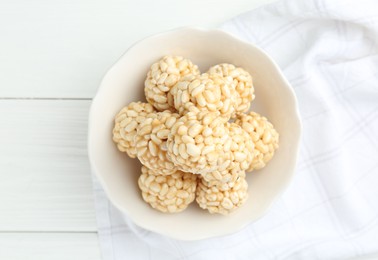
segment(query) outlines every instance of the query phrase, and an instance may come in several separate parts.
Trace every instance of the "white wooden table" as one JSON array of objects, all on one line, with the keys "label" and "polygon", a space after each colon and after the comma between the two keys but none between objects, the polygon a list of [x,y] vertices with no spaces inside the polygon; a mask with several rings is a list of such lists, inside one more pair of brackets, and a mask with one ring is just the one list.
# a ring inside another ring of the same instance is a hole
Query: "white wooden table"
[{"label": "white wooden table", "polygon": [[0,229],[0,259],[101,259],[98,243],[89,163],[87,157],[86,142],[88,109],[103,74],[132,43],[150,34],[186,25],[213,27],[234,16],[273,0],[165,0],[161,1],[143,0],[118,0],[105,1],[83,0],[47,1],[41,0],[29,1],[0,0]]}]

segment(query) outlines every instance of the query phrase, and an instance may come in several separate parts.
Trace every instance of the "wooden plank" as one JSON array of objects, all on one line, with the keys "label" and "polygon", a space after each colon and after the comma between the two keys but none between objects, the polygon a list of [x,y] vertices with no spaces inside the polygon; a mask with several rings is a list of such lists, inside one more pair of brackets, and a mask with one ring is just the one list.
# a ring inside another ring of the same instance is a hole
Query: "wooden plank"
[{"label": "wooden plank", "polygon": [[101,256],[98,244],[97,233],[86,233],[82,234],[78,233],[0,233],[0,259],[14,260],[18,259],[22,260],[26,259],[33,260],[64,260],[71,259],[69,260],[101,259]]},{"label": "wooden plank", "polygon": [[87,155],[86,143],[87,129],[87,118],[90,101],[44,100],[0,100],[0,207],[0,231],[95,231],[96,228],[90,171]]},{"label": "wooden plank", "polygon": [[88,98],[93,97],[95,92],[104,73],[122,54],[129,46],[140,39],[152,34],[178,27],[190,25],[210,27],[215,26],[238,14],[273,0],[220,0],[214,1],[190,0],[134,1],[130,0],[122,1],[93,1],[87,0],[47,1],[43,0],[25,1],[2,0],[0,6],[0,97],[45,97]]}]

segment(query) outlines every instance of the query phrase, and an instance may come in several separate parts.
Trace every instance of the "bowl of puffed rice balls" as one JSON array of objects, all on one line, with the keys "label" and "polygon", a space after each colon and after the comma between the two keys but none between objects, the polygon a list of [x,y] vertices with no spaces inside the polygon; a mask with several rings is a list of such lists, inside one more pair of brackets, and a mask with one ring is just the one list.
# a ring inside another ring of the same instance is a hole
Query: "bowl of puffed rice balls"
[{"label": "bowl of puffed rice balls", "polygon": [[138,226],[179,240],[196,240],[231,234],[262,217],[288,185],[294,174],[301,129],[300,119],[294,92],[277,65],[265,52],[250,43],[244,42],[220,30],[207,30],[191,28],[183,28],[148,37],[134,44],[106,73],[93,100],[89,117],[88,149],[91,168],[112,203]]}]

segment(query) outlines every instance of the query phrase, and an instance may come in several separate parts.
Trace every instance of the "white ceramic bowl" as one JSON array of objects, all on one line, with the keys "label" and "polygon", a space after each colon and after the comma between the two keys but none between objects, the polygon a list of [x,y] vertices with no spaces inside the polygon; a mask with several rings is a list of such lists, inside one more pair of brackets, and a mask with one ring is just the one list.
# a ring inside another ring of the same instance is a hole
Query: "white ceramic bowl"
[{"label": "white ceramic bowl", "polygon": [[[254,45],[241,41],[222,31],[185,28],[159,34],[142,40],[131,47],[109,70],[104,77],[90,109],[88,145],[91,168],[98,178],[111,202],[141,227],[181,240],[196,240],[229,234],[238,231],[248,224],[260,218],[288,184],[293,177],[297,154],[301,128],[296,99],[290,86],[278,67],[267,54]],[[125,153],[119,152],[112,140],[113,119],[118,111],[124,106],[133,101],[144,100],[144,81],[150,65],[165,55],[180,55],[191,59],[204,72],[212,65],[227,62],[242,67],[252,74],[256,97],[252,104],[251,109],[267,117],[274,125],[280,135],[280,147],[269,164],[261,170],[247,174],[247,179],[249,186],[249,197],[246,204],[228,216],[212,215],[198,207],[194,201],[185,212],[177,214],[163,214],[153,209],[143,201],[137,183],[141,166],[137,159],[129,159]]]}]

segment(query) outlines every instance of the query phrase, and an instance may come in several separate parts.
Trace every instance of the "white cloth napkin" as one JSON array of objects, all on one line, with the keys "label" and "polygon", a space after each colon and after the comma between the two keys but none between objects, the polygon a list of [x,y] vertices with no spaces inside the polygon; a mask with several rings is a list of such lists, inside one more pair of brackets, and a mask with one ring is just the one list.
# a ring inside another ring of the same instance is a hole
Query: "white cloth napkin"
[{"label": "white cloth napkin", "polygon": [[254,43],[261,47],[276,60],[296,92],[303,123],[303,138],[295,177],[289,188],[264,217],[234,235],[193,242],[178,241],[139,228],[112,206],[95,180],[95,188],[99,236],[104,260],[139,259],[324,259],[347,259],[362,255],[378,253],[378,1],[312,0],[294,0],[277,2],[243,14],[224,24],[221,28],[246,41]]}]

